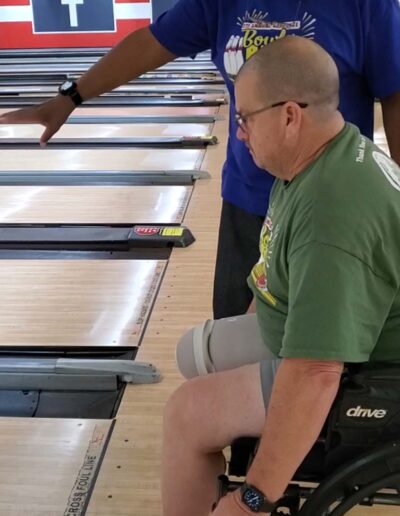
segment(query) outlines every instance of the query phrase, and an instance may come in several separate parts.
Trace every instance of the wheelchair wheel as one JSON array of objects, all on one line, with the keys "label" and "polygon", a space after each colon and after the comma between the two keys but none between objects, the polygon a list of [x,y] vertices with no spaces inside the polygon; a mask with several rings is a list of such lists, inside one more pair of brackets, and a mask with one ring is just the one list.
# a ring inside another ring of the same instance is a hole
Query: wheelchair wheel
[{"label": "wheelchair wheel", "polygon": [[[298,516],[340,516],[344,515],[353,516],[389,516],[399,514],[400,509],[400,440],[378,448],[361,456],[355,460],[343,466],[323,481],[317,489],[312,493],[299,512]],[[371,506],[376,506],[372,511]]]}]

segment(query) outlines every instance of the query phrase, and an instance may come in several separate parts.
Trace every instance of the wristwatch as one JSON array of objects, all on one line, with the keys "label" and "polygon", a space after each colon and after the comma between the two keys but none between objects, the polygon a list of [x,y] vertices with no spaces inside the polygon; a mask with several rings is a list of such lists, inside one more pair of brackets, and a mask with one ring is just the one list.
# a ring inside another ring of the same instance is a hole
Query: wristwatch
[{"label": "wristwatch", "polygon": [[249,484],[245,483],[240,487],[241,502],[253,512],[256,513],[268,513],[275,509],[276,509],[276,504],[269,501],[262,492],[255,487]]},{"label": "wristwatch", "polygon": [[69,96],[72,100],[74,102],[75,106],[80,106],[78,105],[82,104],[83,100],[80,94],[77,89],[77,83],[73,81],[69,80],[67,80],[59,86],[59,93],[64,96]]}]

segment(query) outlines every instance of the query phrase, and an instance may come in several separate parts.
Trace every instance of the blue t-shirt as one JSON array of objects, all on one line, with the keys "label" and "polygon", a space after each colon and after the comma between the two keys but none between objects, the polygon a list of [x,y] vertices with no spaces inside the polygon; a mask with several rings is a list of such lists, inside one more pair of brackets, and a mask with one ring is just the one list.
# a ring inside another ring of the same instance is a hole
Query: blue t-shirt
[{"label": "blue t-shirt", "polygon": [[236,138],[235,105],[233,81],[243,63],[263,46],[279,38],[294,34],[315,40],[333,56],[339,69],[341,81],[340,109],[346,120],[358,126],[364,135],[373,138],[373,105],[375,97],[383,98],[400,90],[400,9],[399,0],[180,0],[175,6],[164,14],[150,27],[153,34],[164,47],[178,56],[189,56],[208,49],[212,49],[212,59],[225,79],[231,98],[230,134],[222,179],[222,194],[224,199],[249,212],[260,215],[265,215],[274,178],[256,166],[245,145]]}]

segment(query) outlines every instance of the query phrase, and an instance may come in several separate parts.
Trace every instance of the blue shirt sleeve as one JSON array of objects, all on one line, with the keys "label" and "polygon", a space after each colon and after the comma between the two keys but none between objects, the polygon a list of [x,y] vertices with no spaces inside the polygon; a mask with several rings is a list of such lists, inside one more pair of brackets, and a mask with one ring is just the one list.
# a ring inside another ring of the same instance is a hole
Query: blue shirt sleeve
[{"label": "blue shirt sleeve", "polygon": [[160,43],[168,50],[178,56],[189,56],[212,48],[217,36],[218,14],[218,4],[217,0],[179,0],[171,9],[159,17],[150,27],[152,33]]},{"label": "blue shirt sleeve", "polygon": [[366,77],[371,91],[374,96],[378,98],[383,98],[400,91],[400,4],[399,0],[370,0],[368,22],[366,27],[365,62],[365,67]]}]

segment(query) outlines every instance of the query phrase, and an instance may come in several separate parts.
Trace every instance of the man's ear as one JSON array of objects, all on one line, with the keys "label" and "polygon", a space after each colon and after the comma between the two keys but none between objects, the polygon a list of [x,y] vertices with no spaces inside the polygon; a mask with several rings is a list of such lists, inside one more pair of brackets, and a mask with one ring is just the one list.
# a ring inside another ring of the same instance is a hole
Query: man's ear
[{"label": "man's ear", "polygon": [[294,130],[297,133],[299,125],[300,125],[302,117],[302,109],[296,102],[290,102],[285,105],[286,126],[290,131]]}]

